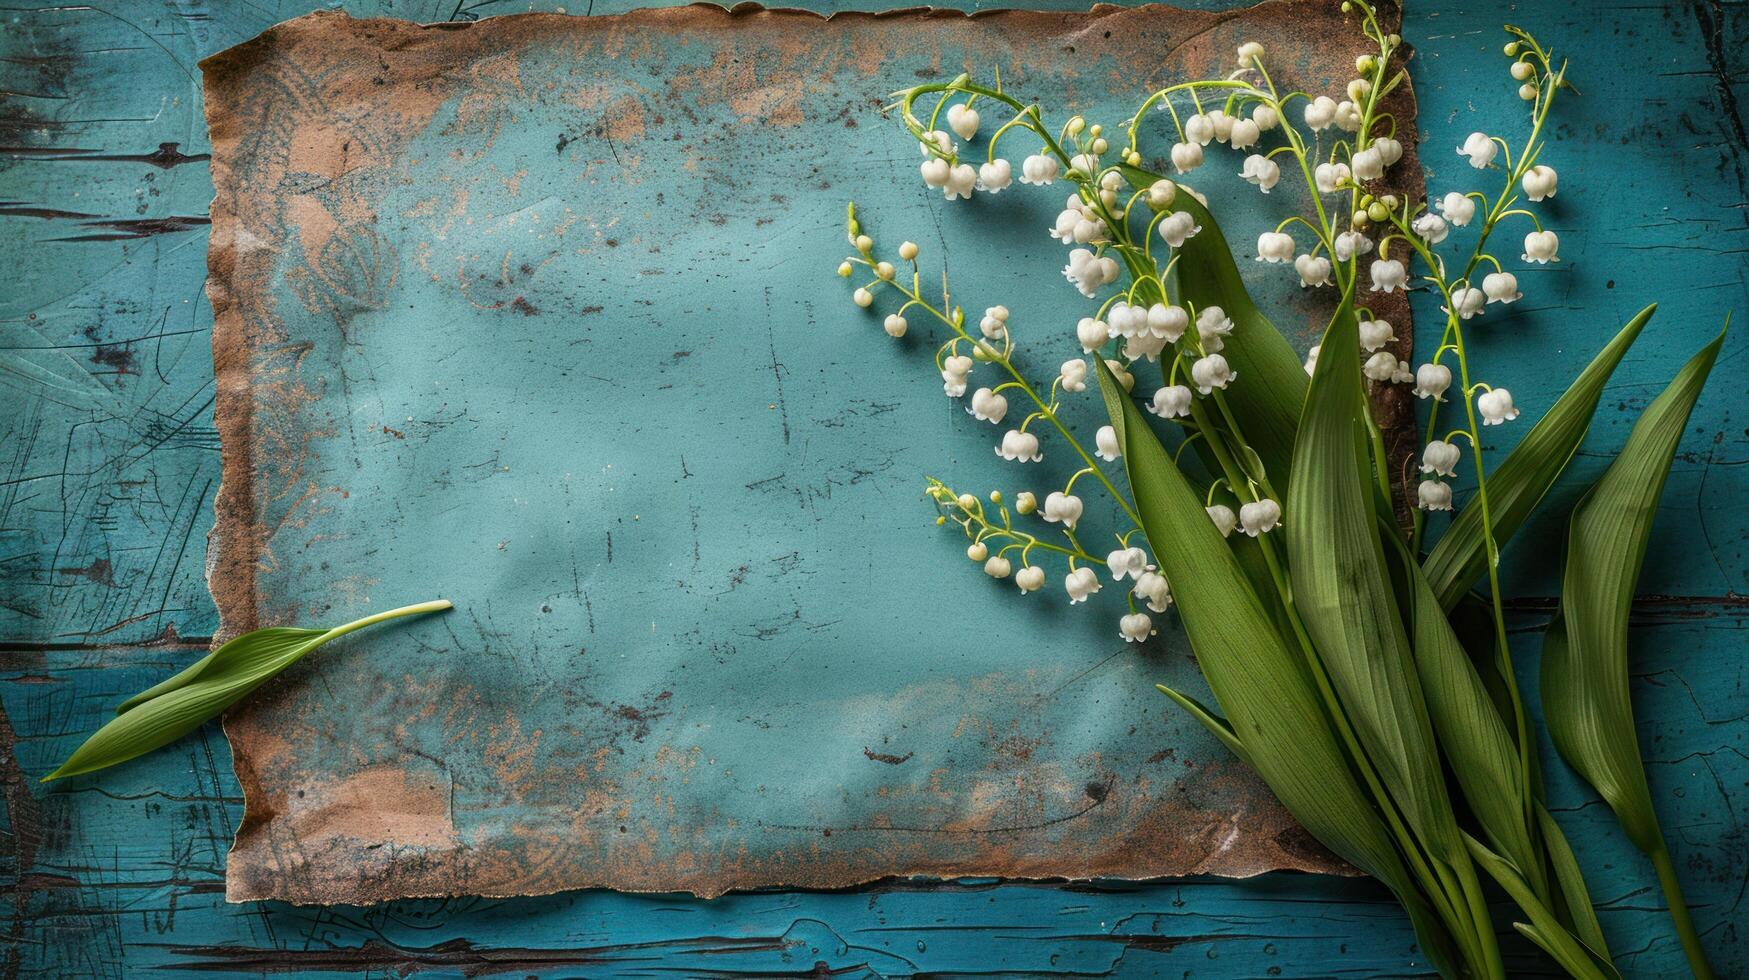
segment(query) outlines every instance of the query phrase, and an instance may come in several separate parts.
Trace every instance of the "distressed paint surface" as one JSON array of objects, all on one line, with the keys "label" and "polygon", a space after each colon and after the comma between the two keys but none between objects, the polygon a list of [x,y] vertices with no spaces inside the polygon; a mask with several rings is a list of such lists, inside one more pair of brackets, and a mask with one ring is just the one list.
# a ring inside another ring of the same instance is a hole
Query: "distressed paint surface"
[{"label": "distressed paint surface", "polygon": [[[518,900],[399,901],[367,909],[223,904],[224,853],[243,807],[217,726],[93,785],[46,789],[34,784],[123,698],[196,657],[217,624],[200,572],[219,460],[211,418],[210,322],[201,293],[208,198],[196,61],[307,8],[140,4],[4,12],[0,174],[11,279],[0,293],[0,649],[4,801],[5,967],[10,976],[110,975],[151,966],[241,972],[642,974],[904,972],[1258,975],[1401,975],[1422,970],[1407,929],[1367,881],[1278,874],[1240,882],[1195,878],[1143,886],[890,884],[840,893],[757,893],[707,901],[588,892]],[[1586,451],[1543,519],[1508,553],[1507,576],[1528,663],[1554,587],[1543,558],[1559,545],[1560,515],[1678,362],[1715,330],[1720,310],[1744,307],[1743,7],[1704,2],[1649,6],[1519,5],[1514,20],[1587,58],[1576,78],[1584,95],[1563,107],[1555,165],[1568,161],[1555,211],[1566,263],[1523,278],[1535,302],[1482,344],[1528,411],[1540,411],[1608,333],[1646,299],[1661,299],[1661,312],[1617,377]],[[1654,791],[1706,939],[1720,968],[1741,975],[1738,932],[1746,870],[1742,642],[1749,541],[1743,518],[1742,340],[1731,339],[1667,491],[1635,621],[1638,707]],[[1500,78],[1495,12],[1445,3],[1411,6],[1403,33],[1416,46],[1429,187],[1442,192],[1469,177],[1448,147],[1515,107]],[[1606,812],[1549,757],[1552,797],[1590,875],[1618,961],[1636,976],[1680,971],[1648,866],[1616,836]],[[346,5],[351,12],[444,20],[457,7]],[[138,222],[126,238],[53,242],[118,230],[88,223]],[[1546,964],[1513,945],[1514,965],[1546,971]]]},{"label": "distressed paint surface", "polygon": [[[461,614],[384,632],[290,672],[226,721],[248,806],[227,870],[230,898],[360,902],[421,895],[542,893],[583,886],[705,894],[772,885],[837,887],[895,874],[1093,877],[1338,869],[1228,753],[1159,698],[1149,679],[1195,684],[1190,658],[1173,633],[1137,649],[1116,633],[1122,590],[1069,609],[1056,588],[1028,603],[972,568],[918,500],[925,473],[1013,492],[1061,485],[1078,461],[1049,437],[1041,467],[996,460],[996,433],[942,400],[926,324],[899,346],[874,331],[832,276],[850,194],[875,230],[903,228],[951,256],[960,303],[1008,305],[1039,377],[1077,349],[1067,325],[1086,312],[1057,276],[1004,276],[1004,269],[1061,261],[1041,240],[1064,191],[1022,189],[936,216],[909,176],[911,147],[876,110],[896,87],[993,63],[1028,98],[1058,89],[1092,118],[1116,120],[1160,85],[1217,71],[1243,36],[1264,42],[1289,88],[1330,88],[1362,49],[1334,7],[1272,3],[1229,17],[1157,7],[1061,13],[844,15],[692,7],[593,19],[529,14],[450,29],[315,13],[203,62],[216,187],[211,266],[224,474],[212,585],[225,629],[354,617],[419,593],[453,597]],[[1236,216],[1259,210],[1247,185],[1203,182]],[[1095,513],[1078,530],[1090,548],[1126,529]],[[1088,442],[1103,412],[1091,395],[1068,413]],[[1274,275],[1266,292],[1302,304],[1296,283]]]}]

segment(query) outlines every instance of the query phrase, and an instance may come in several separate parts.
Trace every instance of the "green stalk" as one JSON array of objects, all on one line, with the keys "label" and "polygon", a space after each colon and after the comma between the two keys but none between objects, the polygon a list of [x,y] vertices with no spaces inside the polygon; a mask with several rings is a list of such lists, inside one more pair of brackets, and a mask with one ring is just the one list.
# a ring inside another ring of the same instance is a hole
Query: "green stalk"
[{"label": "green stalk", "polygon": [[1667,846],[1660,840],[1659,846],[1650,854],[1672,919],[1692,973],[1696,980],[1713,980],[1714,975],[1708,962],[1681,888],[1677,873]]}]

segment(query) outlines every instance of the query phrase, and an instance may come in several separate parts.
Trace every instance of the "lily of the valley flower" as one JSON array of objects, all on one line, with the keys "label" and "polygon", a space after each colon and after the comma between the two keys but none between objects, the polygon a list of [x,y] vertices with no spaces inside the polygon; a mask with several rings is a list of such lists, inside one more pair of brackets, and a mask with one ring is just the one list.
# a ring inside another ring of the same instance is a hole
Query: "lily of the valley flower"
[{"label": "lily of the valley flower", "polygon": [[1235,324],[1220,306],[1207,306],[1197,316],[1197,328],[1202,349],[1211,355],[1224,349],[1224,338],[1232,333]]},{"label": "lily of the valley flower", "polygon": [[1070,605],[1082,602],[1101,589],[1101,584],[1096,573],[1089,567],[1079,567],[1069,572],[1064,578],[1064,587],[1069,597]]},{"label": "lily of the valley flower", "polygon": [[1350,180],[1351,172],[1348,166],[1342,163],[1321,163],[1316,168],[1314,172],[1315,185],[1320,193],[1335,193]]},{"label": "lily of the valley flower", "polygon": [[1477,408],[1483,416],[1483,425],[1495,425],[1516,419],[1520,412],[1514,405],[1510,392],[1504,388],[1495,388],[1484,393],[1477,398]]},{"label": "lily of the valley flower", "polygon": [[1482,288],[1489,303],[1509,304],[1522,298],[1522,293],[1518,290],[1516,277],[1512,273],[1496,272],[1484,276]]},{"label": "lily of the valley flower", "polygon": [[981,332],[986,339],[999,340],[1006,334],[1008,320],[1010,313],[1006,306],[998,305],[987,308],[979,324]]},{"label": "lily of the valley flower", "polygon": [[1523,260],[1540,264],[1558,261],[1559,239],[1554,231],[1540,231],[1527,234],[1525,238]]},{"label": "lily of the valley flower", "polygon": [[1312,345],[1308,351],[1304,363],[1304,367],[1305,373],[1309,376],[1313,375],[1315,372],[1321,345]]},{"label": "lily of the valley flower", "polygon": [[982,541],[974,541],[967,549],[966,553],[968,558],[975,562],[985,562],[990,554],[987,545]]},{"label": "lily of the valley flower", "polygon": [[1451,303],[1450,307],[1442,307],[1442,312],[1451,313],[1455,311],[1460,318],[1466,320],[1480,312],[1485,304],[1486,298],[1482,290],[1470,286],[1465,282],[1450,290]]},{"label": "lily of the valley flower", "polygon": [[1206,395],[1217,389],[1225,389],[1236,376],[1236,372],[1232,370],[1224,357],[1217,353],[1211,353],[1193,362],[1191,370],[1192,378],[1199,392]]},{"label": "lily of the valley flower", "polygon": [[1107,461],[1115,461],[1121,457],[1121,450],[1114,427],[1110,425],[1100,426],[1096,434],[1096,455]]},{"label": "lily of the valley flower", "polygon": [[1326,257],[1303,254],[1294,259],[1294,268],[1300,279],[1301,288],[1307,288],[1331,284],[1332,266]]},{"label": "lily of the valley flower", "polygon": [[1422,509],[1430,511],[1449,511],[1453,509],[1451,485],[1435,480],[1424,480],[1419,483],[1417,488],[1418,506]]},{"label": "lily of the valley flower", "polygon": [[1121,362],[1107,357],[1105,365],[1126,392],[1133,390],[1134,384],[1134,377]]},{"label": "lily of the valley flower", "polygon": [[1071,392],[1080,392],[1087,389],[1088,365],[1083,359],[1075,358],[1064,362],[1061,366],[1059,376],[1059,384],[1063,390]]},{"label": "lily of the valley flower", "polygon": [[977,389],[971,397],[967,412],[980,420],[999,425],[1006,414],[1008,407],[1007,398],[986,387]]},{"label": "lily of the valley flower", "polygon": [[962,139],[971,140],[976,134],[980,120],[977,111],[963,104],[955,104],[947,110],[946,116],[949,127]]},{"label": "lily of the valley flower", "polygon": [[1239,176],[1254,185],[1259,187],[1262,192],[1267,193],[1280,181],[1280,168],[1274,161],[1260,154],[1252,154],[1245,158]]},{"label": "lily of the valley flower", "polygon": [[1412,224],[1412,230],[1430,244],[1438,244],[1447,238],[1450,230],[1446,219],[1437,214],[1429,212],[1417,217]]},{"label": "lily of the valley flower", "polygon": [[1376,147],[1369,147],[1353,155],[1351,162],[1353,176],[1357,180],[1374,180],[1383,176],[1385,167],[1384,158]]},{"label": "lily of the valley flower", "polygon": [[1180,211],[1169,214],[1159,221],[1158,232],[1161,238],[1170,246],[1174,248],[1181,247],[1185,241],[1201,231],[1201,227],[1195,224],[1194,219],[1189,213]]},{"label": "lily of the valley flower", "polygon": [[990,193],[997,193],[1011,185],[1012,178],[1012,166],[1006,159],[997,159],[981,164],[978,170],[977,188]]},{"label": "lily of the valley flower", "polygon": [[1372,241],[1359,231],[1350,230],[1338,234],[1334,242],[1334,253],[1338,261],[1347,261],[1359,255],[1363,255],[1372,251],[1373,247]]},{"label": "lily of the valley flower", "polygon": [[1140,643],[1146,640],[1152,633],[1152,621],[1146,613],[1132,613],[1120,618],[1120,635],[1128,642]]},{"label": "lily of the valley flower", "polygon": [[1046,574],[1043,568],[1038,566],[1026,566],[1014,574],[1014,581],[1022,594],[1030,593],[1038,590],[1046,584]]},{"label": "lily of the valley flower", "polygon": [[1334,118],[1335,125],[1340,129],[1349,133],[1358,133],[1362,119],[1360,107],[1350,100],[1344,100],[1338,103]]},{"label": "lily of the valley flower", "polygon": [[1075,527],[1084,511],[1084,503],[1079,497],[1061,492],[1053,492],[1047,496],[1043,509],[1043,520],[1053,523],[1062,523],[1072,531]]},{"label": "lily of the valley flower", "polygon": [[1281,510],[1280,505],[1272,499],[1266,498],[1260,500],[1243,504],[1240,509],[1239,520],[1241,528],[1247,536],[1255,538],[1274,529],[1280,524]]},{"label": "lily of the valley flower", "polygon": [[1039,441],[1036,435],[1016,430],[1010,430],[1004,434],[1000,446],[995,449],[996,454],[1009,461],[1035,462],[1042,460],[1043,456],[1039,449]]},{"label": "lily of the valley flower", "polygon": [[1295,247],[1294,239],[1289,234],[1278,232],[1263,232],[1258,239],[1256,260],[1277,263],[1286,262],[1293,258]]},{"label": "lily of the valley flower", "polygon": [[1319,132],[1327,128],[1335,121],[1337,110],[1337,103],[1329,97],[1320,95],[1306,104],[1304,111],[1304,118],[1307,126],[1315,132]]},{"label": "lily of the valley flower", "polygon": [[1152,569],[1145,551],[1139,547],[1129,547],[1110,552],[1106,563],[1114,581],[1121,581],[1127,576],[1138,580],[1143,573]]},{"label": "lily of the valley flower", "polygon": [[1147,200],[1149,207],[1157,212],[1163,210],[1170,205],[1175,198],[1177,187],[1172,181],[1162,178],[1150,185],[1147,192]]},{"label": "lily of the valley flower", "polygon": [[1398,162],[1402,157],[1404,150],[1400,141],[1390,137],[1380,137],[1372,140],[1372,147],[1378,150],[1385,166],[1391,166]]},{"label": "lily of the valley flower", "polygon": [[1150,404],[1146,406],[1147,411],[1163,418],[1188,417],[1193,396],[1189,388],[1182,385],[1170,385],[1157,389]]},{"label": "lily of the valley flower", "polygon": [[968,163],[952,167],[947,181],[943,189],[945,198],[949,200],[957,199],[970,199],[978,181],[978,172]]},{"label": "lily of the valley flower", "polygon": [[1370,270],[1373,291],[1391,292],[1395,289],[1404,286],[1408,274],[1402,261],[1394,259],[1376,259],[1371,263]]},{"label": "lily of the valley flower", "polygon": [[1213,120],[1205,114],[1199,113],[1187,118],[1184,123],[1184,137],[1189,141],[1205,147],[1215,138],[1215,126]]},{"label": "lily of the valley flower", "polygon": [[1358,332],[1360,345],[1363,351],[1372,352],[1395,340],[1393,326],[1386,320],[1361,319],[1358,323]]},{"label": "lily of the valley flower", "polygon": [[972,357],[961,355],[954,355],[945,359],[941,373],[943,380],[945,393],[950,397],[959,397],[964,395],[967,385],[967,378],[974,365]]},{"label": "lily of the valley flower", "polygon": [[1132,591],[1134,595],[1145,600],[1150,610],[1156,613],[1163,613],[1170,607],[1172,600],[1169,584],[1164,576],[1155,571],[1145,572],[1137,579]]},{"label": "lily of the valley flower", "polygon": [[1448,192],[1442,199],[1439,206],[1442,215],[1453,227],[1462,227],[1468,224],[1474,217],[1477,205],[1474,199],[1457,192]]},{"label": "lily of the valley flower", "polygon": [[1187,312],[1179,306],[1156,303],[1148,308],[1146,320],[1149,331],[1152,335],[1170,343],[1176,343],[1182,336],[1189,324],[1189,317]]},{"label": "lily of the valley flower", "polygon": [[988,558],[984,565],[984,570],[986,574],[995,579],[1004,579],[1010,575],[1012,568],[1010,561],[1001,555],[996,555]]},{"label": "lily of the valley flower", "polygon": [[1078,322],[1076,332],[1079,341],[1085,353],[1090,353],[1102,346],[1110,339],[1110,333],[1108,325],[1103,321],[1089,317],[1083,317]]},{"label": "lily of the valley flower", "polygon": [[1521,185],[1529,201],[1538,202],[1556,195],[1558,176],[1553,168],[1542,165],[1534,165],[1526,171],[1521,180]]},{"label": "lily of the valley flower", "polygon": [[1260,103],[1253,107],[1251,118],[1257,125],[1261,131],[1270,131],[1278,127],[1280,123],[1280,118],[1275,108],[1266,104]]},{"label": "lily of the valley flower", "polygon": [[1025,158],[1022,165],[1021,183],[1043,186],[1053,183],[1060,174],[1060,166],[1055,157],[1043,154],[1034,154]]},{"label": "lily of the valley flower", "polygon": [[908,329],[908,323],[904,317],[898,314],[890,314],[885,319],[883,324],[885,332],[890,336],[896,338],[904,337]]},{"label": "lily of the valley flower", "polygon": [[1223,537],[1229,537],[1238,524],[1238,517],[1230,507],[1222,504],[1216,504],[1205,508],[1205,510],[1213,524]]},{"label": "lily of the valley flower", "polygon": [[1376,382],[1389,383],[1395,379],[1399,371],[1399,361],[1390,351],[1379,351],[1370,356],[1363,364],[1363,374],[1368,378]]},{"label": "lily of the valley flower", "polygon": [[873,299],[873,295],[868,289],[860,287],[853,292],[853,301],[858,307],[866,308],[872,305]]},{"label": "lily of the valley flower", "polygon": [[1238,119],[1232,124],[1229,140],[1232,147],[1237,150],[1247,149],[1255,145],[1261,137],[1262,128],[1254,119]]},{"label": "lily of the valley flower", "polygon": [[1069,264],[1064,267],[1063,275],[1083,296],[1091,298],[1099,288],[1117,280],[1121,271],[1116,260],[1109,256],[1098,256],[1086,249],[1077,248],[1071,252]]},{"label": "lily of the valley flower", "polygon": [[1431,398],[1439,402],[1445,401],[1443,394],[1452,384],[1452,373],[1449,367],[1434,363],[1424,363],[1417,368],[1415,376],[1416,384],[1414,392],[1418,398]]},{"label": "lily of the valley flower", "polygon": [[1458,155],[1467,157],[1471,166],[1476,169],[1483,169],[1490,165],[1497,151],[1497,145],[1484,132],[1471,132],[1463,144],[1456,149]]},{"label": "lily of the valley flower", "polygon": [[924,160],[920,165],[921,178],[927,187],[938,189],[945,187],[948,183],[951,175],[952,166],[947,159],[936,157],[931,157]]},{"label": "lily of the valley flower", "polygon": [[1436,474],[1455,478],[1455,467],[1461,458],[1461,451],[1459,447],[1443,440],[1433,440],[1424,448],[1420,470],[1423,474]]},{"label": "lily of the valley flower", "polygon": [[1181,142],[1173,145],[1170,152],[1171,161],[1177,173],[1184,174],[1189,172],[1202,164],[1204,157],[1202,146],[1194,142]]}]

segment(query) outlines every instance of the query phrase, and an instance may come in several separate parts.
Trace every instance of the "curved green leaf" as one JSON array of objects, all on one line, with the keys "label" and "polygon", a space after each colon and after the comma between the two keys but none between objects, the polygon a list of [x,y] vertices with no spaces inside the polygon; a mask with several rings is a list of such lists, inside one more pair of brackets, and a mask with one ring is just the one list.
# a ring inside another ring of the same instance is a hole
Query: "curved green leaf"
[{"label": "curved green leaf", "polygon": [[1476,863],[1486,871],[1532,919],[1532,924],[1514,923],[1516,928],[1551,955],[1571,976],[1588,980],[1620,980],[1620,975],[1610,963],[1601,960],[1561,924],[1552,911],[1534,894],[1516,867],[1465,833],[1463,839]]},{"label": "curved green leaf", "polygon": [[[1517,446],[1486,479],[1496,542],[1503,545],[1523,524],[1571,460],[1583,440],[1609,377],[1656,309],[1655,303],[1639,312],[1592,361]],[[1423,562],[1423,568],[1444,609],[1450,610],[1486,570],[1486,551],[1480,505],[1473,499],[1459,514]]]},{"label": "curved green leaf", "polygon": [[1363,749],[1418,836],[1446,862],[1467,862],[1456,828],[1439,755],[1395,595],[1388,580],[1375,520],[1369,457],[1361,439],[1365,412],[1356,316],[1346,295],[1326,333],[1305,401],[1282,522],[1297,609]]},{"label": "curved green leaf", "polygon": [[1227,720],[1219,716],[1196,699],[1158,683],[1156,688],[1176,703],[1214,735],[1243,762],[1255,768],[1245,748]]},{"label": "curved green leaf", "polygon": [[152,699],[176,689],[184,687],[209,670],[214,664],[236,659],[256,661],[269,660],[286,652],[305,640],[321,634],[325,630],[282,627],[271,627],[254,631],[228,641],[177,674],[130,698],[117,707],[116,714],[120,715]]}]

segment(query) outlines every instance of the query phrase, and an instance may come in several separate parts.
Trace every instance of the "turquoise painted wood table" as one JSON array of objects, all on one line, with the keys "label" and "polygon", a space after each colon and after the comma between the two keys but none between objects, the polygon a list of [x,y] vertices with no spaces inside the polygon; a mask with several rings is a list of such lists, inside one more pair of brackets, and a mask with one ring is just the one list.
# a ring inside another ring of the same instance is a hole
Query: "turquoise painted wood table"
[{"label": "turquoise painted wood table", "polygon": [[[223,870],[243,801],[216,725],[128,768],[127,779],[46,787],[37,783],[118,701],[174,672],[204,649],[218,622],[203,574],[219,467],[205,267],[210,183],[198,60],[320,5],[101,0],[87,6],[15,3],[0,14],[0,576],[0,968],[6,976],[111,976],[133,971],[403,975],[971,975],[1396,976],[1426,972],[1409,930],[1380,888],[1362,880],[1279,873],[1242,881],[1196,878],[1142,884],[894,880],[843,892],[742,892],[713,900],[589,891],[537,898],[400,901],[360,908],[224,903]],[[1533,702],[1535,637],[1552,607],[1563,514],[1682,359],[1716,332],[1726,310],[1749,311],[1749,140],[1739,100],[1749,22],[1743,3],[1700,0],[1645,5],[1524,2],[1511,8],[1432,0],[1408,6],[1403,34],[1413,46],[1429,188],[1463,177],[1453,145],[1515,109],[1498,52],[1504,16],[1574,56],[1578,96],[1561,107],[1550,158],[1562,171],[1561,193],[1547,212],[1566,261],[1523,276],[1531,302],[1476,342],[1528,411],[1539,412],[1619,324],[1654,299],[1661,310],[1613,382],[1586,448],[1543,515],[1507,552],[1505,581]],[[1749,872],[1749,714],[1742,636],[1749,609],[1749,425],[1742,408],[1749,342],[1730,337],[1667,488],[1633,623],[1636,704],[1654,792],[1708,950],[1725,974],[1749,975],[1739,933]],[[1585,864],[1617,961],[1635,976],[1675,975],[1682,969],[1650,867],[1618,835],[1608,811],[1553,756],[1544,759],[1555,809]],[[326,5],[358,15],[444,21],[564,6],[479,0],[360,0]],[[1525,944],[1507,944],[1514,972],[1545,974],[1552,967]],[[630,4],[589,0],[570,14],[618,13]],[[808,2],[822,12],[880,4]],[[1433,323],[1434,304],[1420,298],[1417,319]]]}]

